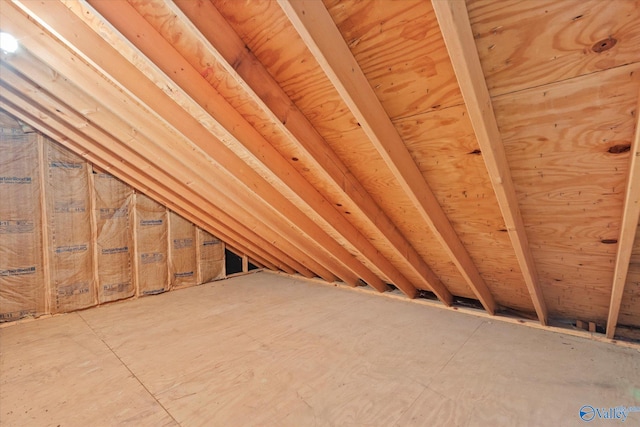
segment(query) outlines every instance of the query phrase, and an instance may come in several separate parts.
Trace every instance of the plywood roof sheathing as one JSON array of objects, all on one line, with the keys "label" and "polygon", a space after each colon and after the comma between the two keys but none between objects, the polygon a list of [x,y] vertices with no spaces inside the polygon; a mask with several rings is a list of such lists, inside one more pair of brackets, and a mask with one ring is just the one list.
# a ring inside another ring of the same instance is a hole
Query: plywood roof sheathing
[{"label": "plywood roof sheathing", "polygon": [[539,285],[536,267],[530,249],[509,167],[487,87],[473,37],[465,3],[461,1],[432,0],[433,5],[460,87],[490,177],[521,269],[540,322],[544,325],[548,323],[548,314],[542,291]]},{"label": "plywood roof sheathing", "polygon": [[495,314],[496,304],[494,299],[468,253],[422,175],[384,109],[372,89],[329,14],[321,2],[279,0],[280,5],[348,106],[406,193],[411,199],[423,218],[428,224],[486,310]]}]

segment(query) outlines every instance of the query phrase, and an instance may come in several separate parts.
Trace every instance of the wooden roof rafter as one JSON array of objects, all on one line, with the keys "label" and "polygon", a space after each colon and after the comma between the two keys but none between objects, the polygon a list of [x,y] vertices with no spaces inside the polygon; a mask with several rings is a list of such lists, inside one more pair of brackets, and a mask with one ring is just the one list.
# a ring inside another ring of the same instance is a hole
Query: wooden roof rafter
[{"label": "wooden roof rafter", "polygon": [[412,269],[423,281],[421,288],[431,289],[445,305],[450,306],[452,299],[452,295],[423,259],[406,239],[326,142],[259,61],[246,47],[240,38],[213,5],[208,2],[200,3],[178,0],[175,7],[172,3],[166,3],[166,8],[175,14],[177,25],[188,26],[190,21],[197,28],[196,33],[201,33],[200,43],[215,60],[224,67],[228,75],[237,82],[238,86],[245,87],[247,93],[255,103],[283,133],[309,156],[327,181],[331,181],[342,189],[345,195],[356,205],[377,228],[403,259],[407,267]]},{"label": "wooden roof rafter", "polygon": [[[216,121],[220,121],[218,127],[226,129],[217,136],[237,153],[240,145],[246,147],[260,165],[278,178],[351,244],[360,253],[383,272],[393,283],[410,297],[415,296],[416,288],[345,218],[309,183],[269,144],[247,123],[240,117],[238,112],[222,99],[198,72],[190,66],[178,52],[171,49],[166,41],[145,22],[141,16],[137,19],[133,18],[133,13],[127,14],[127,20],[119,20],[122,10],[129,5],[116,2],[96,2],[95,5],[101,13],[157,64],[163,64],[166,73],[179,67],[181,72],[171,74],[173,79],[185,90],[187,94],[199,102],[203,107],[207,107]],[[360,269],[361,276],[374,287],[381,291],[387,287],[379,280]],[[302,215],[294,222],[311,224]],[[145,38],[133,36],[142,32]],[[162,49],[163,41],[167,45]]]},{"label": "wooden roof rafter", "polygon": [[[274,189],[270,183],[219,139],[224,138],[226,143],[235,142],[235,136],[228,133],[213,117],[161,71],[158,67],[139,51],[103,17],[86,3],[64,2],[24,3],[23,8],[37,19],[44,21],[63,37],[69,48],[96,64],[114,84],[133,94],[141,105],[151,105],[158,121],[164,124],[165,132],[171,132],[183,139],[181,144],[175,144],[180,153],[177,157],[187,156],[193,164],[201,162],[204,157],[194,152],[201,152],[211,165],[201,170],[208,170],[208,182],[216,176],[221,187],[228,186],[230,180],[239,184],[248,190],[237,192],[236,197],[242,199],[243,204],[254,216],[280,232],[300,250],[308,254],[308,260],[320,262],[323,268],[352,286],[358,286],[361,278],[380,291],[387,290],[386,284],[382,280],[322,229],[319,225],[300,211],[294,203]],[[200,85],[207,95],[215,97],[216,93],[209,85]],[[243,130],[247,130],[241,118],[239,124]],[[167,135],[158,134],[158,138],[167,140]],[[229,110],[232,122],[236,120],[233,112]]]},{"label": "wooden roof rafter", "polygon": [[[238,192],[237,197],[246,198],[251,191],[267,210],[253,212],[257,217],[273,226],[283,221],[293,229],[286,233],[291,240],[300,242],[303,235],[310,243],[298,245],[299,249],[314,253],[313,257],[323,261],[324,266],[351,286],[358,286],[360,277],[379,291],[387,290],[387,286],[381,279],[334,239],[312,219],[304,214],[288,197],[276,190],[273,186],[279,178],[271,175],[260,166],[257,157],[266,156],[272,159],[268,145],[262,143],[260,135],[190,66],[184,60],[142,17],[135,13],[128,15],[128,22],[121,22],[118,31],[113,27],[111,22],[103,17],[112,5],[119,5],[111,19],[115,22],[123,9],[132,8],[128,3],[110,2],[97,2],[100,10],[96,12],[91,6],[72,2],[64,2],[72,13],[87,26],[87,37],[95,37],[96,33],[90,31],[91,26],[110,45],[109,49],[114,53],[107,62],[104,49],[99,55],[85,43],[75,42],[75,48],[85,48],[83,54],[91,56],[128,88],[143,99],[148,98],[147,92],[138,90],[139,81],[131,76],[134,70],[154,85],[174,102],[166,104],[157,103],[153,106],[156,111],[172,109],[171,113],[166,112],[160,113],[164,119],[186,136],[188,142],[206,153],[225,175],[245,186],[250,192]],[[241,133],[240,139],[256,138],[255,142],[264,150],[254,158],[249,157],[236,133]],[[130,72],[122,72],[119,67],[129,67]],[[217,114],[214,118],[210,109],[215,109]],[[49,15],[51,21],[59,18]],[[129,39],[119,31],[128,33]],[[156,63],[150,60],[148,56],[154,57]],[[37,14],[45,12],[41,8]],[[224,126],[219,122],[225,119]],[[161,70],[162,65],[169,68]]]},{"label": "wooden roof rafter", "polygon": [[[241,252],[246,253],[254,259],[259,261],[263,266],[272,270],[281,270],[294,275],[295,270],[283,262],[282,258],[276,257],[265,252],[264,257],[251,249],[250,240],[243,241],[244,236],[231,234],[223,227],[212,225],[213,221],[202,221],[208,219],[206,213],[192,209],[185,203],[178,204],[172,201],[178,199],[175,195],[167,197],[168,189],[151,189],[148,185],[152,184],[147,177],[140,177],[138,173],[125,165],[114,167],[115,162],[108,162],[112,159],[108,153],[102,153],[99,147],[90,143],[87,138],[79,133],[74,133],[70,127],[65,127],[40,109],[35,107],[34,115],[8,100],[5,93],[0,99],[0,107],[14,116],[33,125],[37,130],[50,137],[102,169],[119,177],[147,193],[152,197],[187,219],[227,242]],[[312,273],[306,277],[313,277]],[[260,239],[256,235],[254,239]],[[93,153],[100,153],[99,156]]]},{"label": "wooden roof rafter", "polygon": [[610,304],[606,328],[606,338],[614,339],[615,335],[628,272],[634,243],[640,219],[640,92],[638,98],[638,105],[635,111],[636,123],[634,137],[630,149],[629,171],[625,193],[625,198],[617,252],[613,280]]},{"label": "wooden roof rafter", "polygon": [[[328,181],[332,181],[342,189],[345,193],[375,225],[401,256],[405,257],[406,264],[420,275],[424,281],[421,287],[433,290],[446,305],[450,305],[452,297],[449,292],[375,202],[371,196],[353,176],[324,140],[315,130],[307,119],[295,106],[266,70],[246,48],[237,35],[211,3],[179,2],[179,6],[189,12],[188,19],[178,19],[179,25],[185,25],[191,20],[200,24],[197,29],[207,34],[207,40],[200,40],[211,55],[239,85],[246,88],[248,94],[277,127],[308,154]],[[168,6],[178,18],[182,13],[174,7]],[[247,83],[260,94],[246,87]],[[217,42],[215,47],[208,42]]]},{"label": "wooden roof rafter", "polygon": [[[95,113],[91,121],[45,93],[42,88],[48,87],[68,97],[74,96],[76,91],[65,79],[52,79],[48,70],[41,70],[24,63],[25,55],[20,56],[20,68],[29,74],[30,78],[38,80],[38,84],[22,81],[3,63],[2,67],[3,101],[13,103],[14,109],[7,106],[9,111],[19,108],[35,110],[31,119],[46,134],[52,134],[52,127],[56,127],[58,134],[54,131],[55,139],[83,156],[89,153],[100,153],[100,157],[91,159],[105,170],[115,170],[117,174],[135,187],[155,196],[166,205],[180,213],[195,223],[201,223],[205,218],[211,223],[219,226],[211,232],[225,237],[239,248],[246,246],[234,242],[243,240],[253,248],[246,251],[248,253],[261,252],[281,269],[293,273],[293,269],[285,264],[280,259],[292,264],[300,273],[311,278],[313,273],[278,249],[282,242],[269,243],[247,228],[234,217],[214,206],[203,195],[213,199],[217,197],[205,191],[194,194],[192,188],[166,172],[166,168],[160,168],[156,162],[151,163],[124,144],[119,144],[117,139],[105,133],[92,122],[105,123],[96,119]],[[278,245],[271,250],[278,256],[274,259],[271,254],[255,244],[263,241],[266,247]],[[111,122],[113,129],[127,129],[126,123]],[[163,187],[173,194],[168,197],[158,195],[157,190],[162,194]],[[221,220],[236,227],[226,232]],[[190,200],[185,199],[182,194],[189,194]],[[269,236],[268,228],[261,233]],[[127,142],[132,143],[135,138],[131,137]],[[181,205],[176,205],[175,200],[181,201]],[[73,144],[81,146],[80,151]],[[256,253],[255,258],[262,259]],[[181,194],[174,194],[177,189]],[[17,90],[13,94],[12,88]],[[130,170],[126,174],[123,170]],[[101,164],[108,160],[106,165]],[[186,206],[188,211],[181,207]]]},{"label": "wooden roof rafter", "polygon": [[486,166],[520,267],[539,320],[545,326],[548,322],[548,313],[533,257],[531,253],[507,159],[501,137],[474,40],[466,8],[465,1],[431,0],[466,106]]},{"label": "wooden roof rafter", "polygon": [[486,284],[470,256],[414,161],[357,62],[322,2],[302,0],[277,0],[281,7],[327,76],[339,93],[401,186],[452,260],[465,280],[485,309],[491,314],[495,314],[497,305]]},{"label": "wooden roof rafter", "polygon": [[[262,242],[267,247],[271,246],[240,223],[199,195],[192,196],[192,200],[187,200],[174,192],[179,189],[188,194],[193,190],[160,167],[154,162],[150,162],[126,145],[118,143],[117,139],[96,127],[94,114],[91,121],[43,91],[45,87],[68,97],[76,95],[74,88],[64,79],[50,78],[55,74],[50,70],[40,69],[25,59],[24,54],[19,58],[14,58],[12,62],[20,61],[19,68],[28,73],[30,79],[36,79],[37,83],[28,82],[3,62],[1,79],[3,87],[2,99],[6,108],[18,115],[24,116],[31,109],[30,121],[39,126],[42,133],[57,135],[56,139],[82,156],[100,153],[100,157],[92,156],[92,161],[106,170],[115,169],[119,175],[139,189],[154,194],[162,202],[195,222],[200,218],[207,218],[211,223],[219,225],[212,233],[223,236],[238,248],[254,247],[245,251],[258,259],[263,259],[258,253],[265,250],[249,242]],[[303,266],[274,247],[272,251],[280,256],[271,259],[268,265],[277,265],[285,271],[294,272],[292,268],[283,264],[281,260],[295,266],[305,277],[313,274]],[[230,237],[229,232],[225,233],[221,221],[234,225],[234,229],[243,233],[250,238],[246,241],[240,233],[235,233],[235,237]],[[193,208],[195,212],[186,212],[172,201],[176,199]],[[112,121],[115,129],[127,129],[126,123],[118,124]],[[167,198],[163,190],[173,194]],[[270,259],[269,251],[263,253]],[[244,240],[245,244],[237,243]]]}]

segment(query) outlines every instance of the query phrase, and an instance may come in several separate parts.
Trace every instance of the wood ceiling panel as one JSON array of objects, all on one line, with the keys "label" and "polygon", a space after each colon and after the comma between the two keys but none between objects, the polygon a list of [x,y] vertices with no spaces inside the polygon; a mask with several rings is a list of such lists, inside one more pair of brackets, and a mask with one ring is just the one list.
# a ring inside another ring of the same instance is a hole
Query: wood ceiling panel
[{"label": "wood ceiling panel", "polygon": [[[180,36],[181,42],[173,45],[192,66],[213,85],[215,85],[223,96],[256,127],[261,127],[264,123],[272,125],[266,134],[272,145],[260,143],[250,138],[243,138],[244,146],[297,194],[305,203],[309,203],[317,192],[318,188],[309,186],[307,181],[293,171],[297,164],[286,148],[279,157],[272,147],[277,140],[273,139],[285,132],[287,138],[294,139],[276,116],[252,94],[244,90],[245,84],[237,77],[230,78],[236,72],[218,54],[206,46],[206,42],[197,36],[196,32],[175,18],[178,11],[174,11],[144,2],[135,2],[136,6],[143,14],[149,23],[169,42]],[[364,239],[351,237],[355,233],[345,233],[345,230],[356,231],[345,216],[332,215],[331,219],[322,212],[331,211],[338,214],[334,205],[311,203],[307,206],[302,206],[301,210],[318,224],[324,225],[322,219],[327,221],[328,226],[323,227],[327,233],[382,278],[393,283],[407,293],[412,295],[415,290],[386,259],[381,257],[371,244],[364,244]],[[217,61],[227,67],[220,72],[213,65]],[[214,116],[223,109],[214,106],[211,111]],[[285,194],[277,182],[271,184]],[[374,241],[376,232],[380,234],[379,230],[371,229]],[[208,98],[207,103],[217,105],[214,100]],[[290,201],[297,202],[295,198],[290,197]],[[284,124],[289,121],[285,115]],[[287,164],[282,156],[289,159]],[[206,69],[203,64],[208,64]],[[258,165],[253,165],[256,170]]]},{"label": "wood ceiling panel", "polygon": [[607,239],[618,239],[625,184],[628,172],[629,152],[608,152],[612,147],[629,144],[633,136],[637,95],[640,84],[640,66],[634,64],[496,98],[493,101],[532,250],[541,274],[540,280],[552,314],[578,315],[582,311],[606,320],[616,249]]},{"label": "wood ceiling panel", "polygon": [[437,240],[456,266],[486,311],[492,314],[497,310],[495,300],[462,242],[450,222],[429,185],[425,180],[371,86],[330,15],[322,3],[309,0],[303,1],[279,0],[278,2],[345,102],[391,171],[404,192],[414,205],[421,218],[433,232]]},{"label": "wood ceiling panel", "polygon": [[[324,100],[325,93],[333,91],[333,87],[299,37],[275,1],[256,2],[251,0],[211,0],[214,5],[222,14],[252,52],[275,79],[295,104],[310,118],[320,115],[327,116],[337,111],[336,117],[344,114],[349,111],[341,101],[333,102]],[[297,90],[302,86],[309,86],[309,92]]]},{"label": "wood ceiling panel", "polygon": [[[241,81],[233,68],[208,42],[194,27],[189,26],[187,18],[181,15],[180,11],[161,4],[144,1],[131,2],[141,15],[160,32],[167,41],[177,40],[172,44],[219,92],[298,172],[334,206],[338,206],[348,220],[358,228],[374,246],[396,265],[406,266],[379,230],[343,192],[343,188],[351,183],[342,173],[339,166],[330,162],[330,166],[338,169],[338,183],[334,182],[302,147],[293,134],[289,133],[294,121],[304,117],[294,111],[294,107],[275,81],[276,90],[266,89],[271,85],[268,74],[261,76],[261,66],[258,62],[250,64],[251,60],[244,51],[244,46],[236,34],[225,33],[223,49],[227,49],[234,66],[244,66],[238,71],[255,78],[251,81],[267,103],[277,106],[278,116],[262,102],[256,100],[256,95],[246,88],[248,82]],[[356,257],[388,282],[394,282],[370,261],[358,254],[357,250],[343,237],[329,228],[325,228],[328,234],[350,250]],[[211,8],[203,8],[198,12],[209,15],[207,24],[212,24],[217,15]],[[314,210],[302,207],[303,212],[318,222],[323,221]],[[239,47],[232,54],[225,43],[234,43]],[[318,146],[325,143],[321,140],[314,140],[316,152],[323,152]],[[355,188],[350,192],[362,199],[359,189]],[[413,275],[413,283],[420,284],[425,283]],[[221,25],[217,25],[219,34],[223,32]],[[273,103],[273,98],[278,98],[281,103]],[[212,38],[219,35],[210,33]],[[190,14],[197,11],[189,9]],[[290,198],[294,203],[296,198]],[[189,8],[194,5],[186,4]]]},{"label": "wood ceiling panel", "polygon": [[640,61],[640,52],[637,47],[640,43],[640,0],[599,0],[527,1],[513,0],[496,2],[492,0],[467,0],[470,20],[490,93],[494,96],[538,86]]},{"label": "wood ceiling panel", "polygon": [[[251,104],[246,110],[246,117],[251,117],[250,121],[255,121],[254,126],[259,127],[261,123],[268,122],[270,119],[277,129],[282,130],[282,125],[278,119],[270,116],[266,118],[258,118],[256,113],[260,106],[242,101],[237,95],[237,88],[234,89],[231,80],[228,75],[220,74],[218,79],[216,73],[219,67],[214,67],[212,63],[218,59],[207,57],[208,48],[199,41],[190,36],[194,33],[191,29],[184,26],[182,21],[176,20],[175,13],[169,13],[168,9],[159,3],[149,3],[145,1],[134,2],[139,11],[140,10],[150,23],[154,25],[157,30],[161,32],[167,41],[180,40],[177,42],[173,41],[173,46],[178,49],[184,57],[189,59],[190,64],[196,68],[198,72],[220,90],[223,95],[225,90],[229,89],[229,98],[235,108],[240,110],[244,109],[246,105]],[[342,247],[345,247],[356,253],[355,256],[366,264],[380,276],[387,280],[393,272],[389,273],[380,273],[384,270],[378,268],[377,264],[384,266],[385,259],[369,264],[356,252],[349,242],[344,239],[338,234],[327,230],[327,233],[334,239],[340,243]],[[322,223],[321,218],[315,210],[306,208],[302,208],[303,212],[317,223]],[[297,185],[303,181],[291,173],[286,173],[290,182]],[[260,156],[268,157],[268,146],[262,145],[260,151]],[[391,281],[404,290],[403,284],[396,277]],[[369,238],[374,241],[376,240],[375,231],[377,230],[372,230],[372,234]],[[231,74],[234,71],[227,68],[226,72]],[[339,223],[338,218],[330,223]],[[263,112],[272,113],[265,108]],[[147,31],[146,37],[152,37]],[[185,70],[185,68],[181,68],[179,74]],[[217,110],[215,107],[213,113],[215,116]],[[268,134],[272,136],[274,128]],[[284,182],[288,181],[280,175]],[[277,186],[277,183],[272,182],[272,185]],[[305,194],[312,193],[308,190]],[[289,200],[295,201],[294,197]],[[283,122],[289,121],[285,118]],[[238,61],[233,61],[235,65]],[[207,67],[203,69],[205,63]],[[286,156],[291,156],[288,152]],[[264,179],[269,179],[265,175]],[[297,195],[302,195],[299,191]],[[155,62],[159,63],[158,58]],[[137,25],[138,28],[143,25]],[[213,103],[210,99],[208,102]],[[361,239],[358,243],[362,243]],[[446,302],[446,294],[444,299]],[[113,21],[113,14],[111,18]],[[375,256],[379,257],[376,253]]]},{"label": "wood ceiling panel", "polygon": [[448,256],[443,252],[428,226],[421,220],[414,206],[404,193],[382,159],[378,156],[376,151],[359,127],[342,133],[334,131],[325,137],[328,142],[362,184],[416,249],[420,255],[424,258],[453,294],[474,299],[474,295],[462,278]]},{"label": "wood ceiling panel", "polygon": [[498,205],[494,192],[465,107],[461,105],[394,121],[395,125],[426,179],[431,185],[440,203],[498,302],[502,305],[533,312],[533,307]]},{"label": "wood ceiling panel", "polygon": [[548,312],[539,283],[537,269],[531,253],[505,151],[481,65],[464,1],[452,2],[433,0],[432,3],[467,109],[498,204],[519,266],[538,319],[542,325],[548,325]]},{"label": "wood ceiling panel", "polygon": [[551,250],[547,249],[541,252],[531,248],[540,272],[540,280],[551,317],[565,319],[594,321],[603,327],[606,322],[609,306],[610,291],[613,278],[612,270],[614,263],[611,256],[581,255],[566,250]]},{"label": "wood ceiling panel", "polygon": [[470,298],[475,297],[447,255],[443,253],[428,226],[418,219],[418,214],[412,204],[402,191],[383,161],[377,154],[375,150],[359,127],[355,127],[342,133],[338,132],[340,128],[336,126],[326,133],[325,139],[376,201],[385,211],[393,222],[427,262],[450,290],[453,294]]},{"label": "wood ceiling panel", "polygon": [[[292,94],[292,98],[367,190],[384,209],[398,227],[439,275],[447,278],[446,283],[455,294],[469,297],[473,297],[446,255],[437,248],[433,235],[421,221],[410,201],[403,194],[401,189],[352,116],[345,113],[346,108],[334,93],[333,88],[316,81],[325,79],[322,74],[317,75],[306,58],[298,63],[293,62],[292,53],[274,41],[275,36],[268,41],[259,38],[245,28],[239,28],[237,33],[244,34],[251,49],[266,66],[273,58],[269,55],[260,56],[260,52],[280,51],[279,64],[295,64],[295,68],[304,67],[306,72],[292,72],[289,68],[276,75],[282,67],[272,65],[270,71],[283,87]],[[509,258],[509,262],[492,262],[477,249],[478,259],[483,262],[489,272],[498,272],[491,280],[497,292],[506,291],[507,296],[500,301],[506,305],[512,294],[517,295],[517,301],[508,304],[523,310],[531,310],[530,298],[522,293],[522,277],[507,236],[495,236],[503,233],[496,231],[467,237],[466,241],[480,248],[481,242],[489,241],[493,248],[499,247],[503,250],[493,252],[497,257],[502,252]],[[484,175],[484,190],[490,195],[483,204],[497,224],[494,228],[499,231],[504,225],[481,159],[476,166],[476,174]],[[249,22],[250,11],[239,11],[222,3],[216,3],[224,14],[233,14],[230,22],[238,27],[245,27],[239,22]],[[459,212],[461,231],[479,230],[467,224],[482,223],[473,212],[469,214]],[[416,7],[420,10],[424,20],[430,12],[430,19],[435,22],[435,17],[429,4],[412,2],[409,11],[401,11],[400,15],[415,12]],[[466,181],[465,188],[478,183],[473,174],[461,172],[462,167],[452,168],[457,172],[448,182],[461,177]],[[385,44],[384,38],[375,42],[376,49],[386,48],[391,52],[398,52],[399,46]],[[441,67],[440,79],[447,72],[457,88],[451,64]],[[455,211],[457,206],[449,206],[445,200],[451,194],[446,194],[440,199],[445,212]],[[430,110],[433,104],[423,100],[421,109],[411,106],[411,113],[421,110]],[[430,82],[434,76],[414,72],[414,82],[417,75],[424,82]],[[406,102],[406,94],[395,94],[396,102]],[[396,39],[394,32],[399,30],[397,26],[390,29],[388,40]],[[414,128],[417,133],[426,132],[428,126]],[[440,38],[441,54],[448,55]],[[402,9],[407,6],[396,3],[393,7]],[[366,48],[368,42],[362,41],[357,44]],[[416,40],[408,40],[415,50]],[[289,39],[287,47],[297,42]],[[259,40],[263,45],[254,45],[254,40]],[[457,99],[451,103],[461,102],[458,91]],[[303,80],[298,77],[303,74],[308,77]],[[384,13],[392,15],[385,6]],[[276,13],[266,13],[269,18]],[[451,169],[439,172],[451,173]],[[459,197],[464,197],[464,188]],[[442,83],[435,77],[435,82]],[[236,16],[243,14],[242,19]]]},{"label": "wood ceiling panel", "polygon": [[[225,17],[234,29],[286,93],[306,115],[310,119],[328,114],[343,118],[346,107],[339,102],[326,102],[323,95],[326,90],[332,91],[332,87],[307,51],[302,42],[296,43],[298,35],[290,25],[275,2],[244,2],[240,8],[238,2],[213,1],[214,5]],[[304,162],[305,156],[295,150],[290,142],[285,140],[283,136],[270,125],[258,124],[256,128],[282,153],[287,153],[289,158],[296,157]],[[319,189],[323,190],[323,194],[327,194],[332,204],[344,204],[328,184],[312,178],[315,174],[313,170],[303,171],[306,167],[303,162],[298,169]],[[245,100],[238,99],[234,106],[247,116],[252,114],[251,107]],[[292,90],[291,86],[297,89],[297,84],[307,84],[319,81],[319,84],[312,84],[312,92]],[[333,237],[338,239],[348,246],[337,234],[327,230]],[[310,210],[304,210],[309,215],[318,217]],[[265,25],[268,29],[269,36],[265,37]],[[220,88],[229,96],[230,91]],[[308,109],[309,105],[314,105],[315,109]],[[334,111],[337,105],[342,111]],[[319,92],[314,91],[320,86]],[[373,267],[368,262],[368,268]],[[257,119],[254,124],[260,123]],[[380,275],[379,269],[375,272]],[[364,225],[364,221],[358,223]]]},{"label": "wood ceiling panel", "polygon": [[463,103],[462,98],[430,1],[415,0],[391,2],[384,0],[370,2],[334,0],[325,0],[324,3],[383,106],[392,119],[410,116],[431,110],[435,110]]},{"label": "wood ceiling panel", "polygon": [[[169,156],[157,153],[148,157],[157,162],[164,160],[169,162],[164,169],[172,171],[187,159],[190,166],[191,179],[185,177],[185,182],[195,182],[204,181],[212,190],[233,187],[238,184],[227,180],[220,175],[220,168],[208,157],[185,141],[184,136],[179,134],[163,120],[149,113],[148,109],[137,104],[141,101],[133,101],[125,97],[124,106],[119,105],[118,96],[125,96],[116,92],[115,98],[109,90],[110,85],[101,75],[98,79],[107,89],[94,86],[92,76],[84,76],[77,73],[77,66],[65,69],[75,76],[76,80],[85,80],[84,87],[91,87],[94,96],[99,96],[102,102],[110,102],[104,110],[117,112],[125,117],[127,121],[138,120],[136,125],[132,125],[138,134],[146,133],[154,144],[159,144],[164,149],[174,150]],[[211,135],[204,137],[199,126],[189,126],[195,119],[185,115],[184,111],[176,110],[174,105],[163,102],[163,95],[158,94],[159,90],[152,87],[144,77],[136,79],[137,74],[120,57],[112,56],[111,61],[107,61],[103,64],[118,76],[120,72],[121,83],[128,79],[137,82],[131,87],[156,109],[169,108],[174,110],[163,117],[168,118],[188,133],[201,132],[201,139],[211,140]],[[271,227],[285,235],[291,241],[298,241],[299,247],[305,250],[313,249],[313,244],[305,240],[299,230],[292,224],[285,226],[276,219],[274,210],[265,206],[259,207],[260,202],[251,197],[251,192],[237,192],[237,198],[243,198],[241,203],[251,210],[251,214],[269,223]],[[109,46],[96,49],[103,41],[93,38],[93,54],[107,55],[112,52]],[[72,19],[67,13],[56,13],[51,21],[59,22],[59,20]],[[50,7],[65,11],[64,7],[51,1],[41,5],[44,9]],[[83,39],[84,44],[91,41],[90,33],[85,32]],[[82,24],[72,26],[75,32],[82,30]],[[265,216],[263,209],[270,209],[271,214]],[[231,206],[235,206],[233,201],[226,207],[232,212]],[[246,224],[255,224],[256,220],[248,220]],[[112,125],[113,130],[120,130],[120,126]],[[61,66],[60,61],[52,60],[57,66]],[[42,50],[41,54],[52,54],[54,53]],[[130,143],[133,139],[129,137],[124,139]],[[92,110],[80,109],[90,114]],[[223,195],[215,198],[218,202]],[[29,6],[38,7],[33,2]],[[210,194],[207,190],[200,194]],[[45,41],[47,35],[40,37]],[[218,152],[216,158],[224,153]],[[70,61],[77,61],[77,57]],[[10,11],[9,7],[3,10]],[[131,128],[125,127],[125,131]]]},{"label": "wood ceiling panel", "polygon": [[411,202],[405,195],[382,159],[378,156],[376,151],[362,130],[357,125],[353,125],[354,119],[344,114],[337,114],[334,120],[322,121],[319,117],[312,120],[317,129],[350,170],[383,209],[404,235],[433,269],[453,294],[470,298],[475,297],[447,255],[441,250],[437,241],[426,224],[419,219],[419,215]]},{"label": "wood ceiling panel", "polygon": [[[172,95],[182,109],[198,119],[199,124],[210,134],[205,138],[195,136],[202,129],[182,123],[172,116],[166,117],[193,141],[221,164],[224,170],[238,179],[268,205],[270,211],[256,214],[267,221],[280,216],[314,241],[311,246],[318,244],[333,260],[347,268],[341,275],[347,281],[355,285],[353,277],[361,277],[378,290],[386,289],[380,278],[360,263],[337,241],[326,234],[318,222],[309,216],[302,214],[297,206],[286,199],[291,192],[284,183],[290,175],[289,184],[297,186],[296,194],[308,203],[314,204],[318,212],[327,211],[318,198],[318,193],[304,181],[295,179],[295,173],[291,173],[283,159],[241,118],[237,112],[186,63],[186,59],[177,55],[175,50],[162,41],[158,34],[132,12],[124,19],[120,13],[127,3],[95,2],[95,6],[99,6],[101,13],[107,13],[111,21],[117,24],[119,29],[125,32],[129,40],[134,43],[174,80],[169,80],[156,71],[141,58],[132,60],[138,64],[142,63],[147,77],[164,90],[168,85]],[[119,36],[102,29],[101,34],[105,36],[131,59],[136,55]],[[79,17],[86,17],[81,11],[76,11]],[[375,250],[368,250],[368,254],[376,255]],[[336,218],[336,225],[345,224]],[[306,186],[306,192],[299,191]]]},{"label": "wood ceiling panel", "polygon": [[[442,254],[435,239],[427,226],[420,221],[418,213],[396,183],[392,175],[333,87],[306,48],[293,28],[283,27],[280,23],[282,12],[275,3],[276,10],[271,10],[272,5],[244,3],[242,8],[236,7],[236,3],[213,1],[214,5],[227,19],[251,50],[335,152],[412,245],[452,292],[465,297],[474,297],[446,254]],[[262,12],[265,20],[270,20],[274,29],[269,38],[262,37],[258,28],[252,27],[253,15]]]}]

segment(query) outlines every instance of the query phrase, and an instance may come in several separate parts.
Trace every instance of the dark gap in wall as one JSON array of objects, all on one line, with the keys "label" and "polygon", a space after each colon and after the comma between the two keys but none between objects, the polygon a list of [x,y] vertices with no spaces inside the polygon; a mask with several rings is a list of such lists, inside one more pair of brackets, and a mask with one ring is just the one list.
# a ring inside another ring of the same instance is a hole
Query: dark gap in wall
[{"label": "dark gap in wall", "polygon": [[423,299],[432,300],[436,300],[438,299],[436,295],[433,292],[425,290],[418,289],[416,294],[416,298]]},{"label": "dark gap in wall", "polygon": [[255,270],[260,268],[249,261],[248,266],[248,270],[250,271]]},{"label": "dark gap in wall", "polygon": [[525,319],[532,320],[538,320],[537,314],[534,312],[529,312],[511,308],[505,307],[499,307],[496,311],[497,314],[503,315],[507,317],[512,317]]},{"label": "dark gap in wall", "polygon": [[615,338],[616,340],[629,342],[636,343],[640,343],[640,328],[632,325],[617,324]]},{"label": "dark gap in wall", "polygon": [[471,298],[467,298],[458,296],[454,296],[453,302],[453,306],[456,306],[468,308],[479,309],[483,310],[484,308],[480,302],[480,301]]},{"label": "dark gap in wall", "polygon": [[242,272],[242,257],[239,256],[227,249],[225,249],[225,261],[226,275],[236,274]]}]

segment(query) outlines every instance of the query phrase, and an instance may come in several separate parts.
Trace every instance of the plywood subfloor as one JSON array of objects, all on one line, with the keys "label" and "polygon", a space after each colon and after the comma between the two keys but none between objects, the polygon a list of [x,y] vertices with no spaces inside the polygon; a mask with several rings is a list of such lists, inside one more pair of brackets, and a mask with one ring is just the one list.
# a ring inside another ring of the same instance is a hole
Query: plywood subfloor
[{"label": "plywood subfloor", "polygon": [[[640,354],[638,350],[504,323],[374,295],[341,289],[264,272],[165,294],[11,326],[0,329],[0,424],[8,426],[38,425],[69,426],[103,425],[260,426],[407,426],[444,425],[450,426],[583,425],[578,413],[581,406],[640,406]],[[626,424],[640,423],[640,413],[630,413]]]}]

